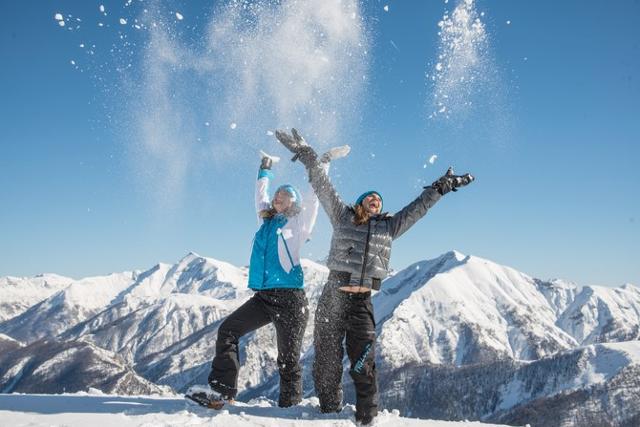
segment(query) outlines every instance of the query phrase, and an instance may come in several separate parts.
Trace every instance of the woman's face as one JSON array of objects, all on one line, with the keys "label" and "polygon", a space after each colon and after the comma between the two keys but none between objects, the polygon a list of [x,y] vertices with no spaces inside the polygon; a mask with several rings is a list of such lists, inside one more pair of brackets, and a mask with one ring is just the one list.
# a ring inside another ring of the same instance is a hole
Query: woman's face
[{"label": "woman's face", "polygon": [[376,214],[380,213],[381,208],[382,204],[379,194],[373,193],[363,198],[362,205],[368,213],[372,214]]},{"label": "woman's face", "polygon": [[277,213],[282,213],[288,210],[293,204],[291,196],[286,190],[278,190],[275,194],[272,204]]}]

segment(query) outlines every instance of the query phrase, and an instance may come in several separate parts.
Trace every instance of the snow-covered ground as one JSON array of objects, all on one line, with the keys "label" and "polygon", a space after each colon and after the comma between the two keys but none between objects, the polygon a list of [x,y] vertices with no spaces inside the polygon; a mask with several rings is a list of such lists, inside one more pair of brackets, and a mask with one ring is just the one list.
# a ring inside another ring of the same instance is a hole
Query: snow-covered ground
[{"label": "snow-covered ground", "polygon": [[[600,425],[613,419],[620,425],[633,425],[640,403],[640,288],[631,285],[615,288],[580,286],[558,280],[542,281],[492,261],[452,251],[430,260],[420,261],[392,275],[372,299],[377,325],[377,369],[382,407],[399,409],[401,415],[426,419],[472,419],[520,425]],[[0,307],[9,318],[0,322],[0,393],[75,393],[94,388],[110,395],[144,396],[173,391],[178,393],[203,381],[209,371],[220,321],[249,297],[246,268],[190,253],[175,264],[158,264],[147,270],[69,281],[50,275],[31,278],[0,278],[0,301],[4,290],[10,290],[11,303]],[[276,398],[279,383],[274,328],[270,325],[242,338],[239,400]],[[310,316],[302,347],[304,396],[313,396],[311,369],[315,355],[312,342],[315,308],[329,271],[325,266],[302,259]],[[155,413],[132,412],[136,418],[126,425],[187,425],[207,422],[212,415],[191,410],[177,417],[170,403],[165,411],[167,418],[154,419]],[[287,425],[286,420],[316,420],[318,415],[311,401],[300,407],[285,411],[271,407],[269,419],[281,417],[285,420],[274,424],[249,417],[249,425]],[[2,413],[16,405],[0,407],[1,417],[12,415],[9,423],[0,417],[0,425],[31,425],[30,413]],[[35,425],[70,424],[68,420],[49,419],[42,411],[34,413]],[[352,425],[353,409],[349,407],[330,425]],[[390,416],[389,426],[415,423],[390,412],[379,419],[381,424]],[[353,382],[345,379],[345,402],[354,402]],[[84,424],[92,413],[84,403],[78,424]],[[41,403],[25,403],[26,408],[47,408],[49,404],[44,396]],[[22,288],[31,307],[15,304]],[[254,415],[256,406],[268,410],[254,402],[244,414]],[[123,416],[117,411],[101,425]],[[36,299],[38,286],[45,290]]]},{"label": "snow-covered ground", "polygon": [[[116,396],[112,395],[80,393],[76,394],[48,395],[0,394],[0,426],[84,426],[91,425],[104,427],[161,426],[202,426],[207,425],[231,427],[262,426],[260,427],[321,426],[343,427],[354,426],[354,407],[348,404],[340,414],[320,414],[317,399],[305,399],[300,405],[290,408],[279,408],[271,401],[260,399],[253,400],[248,403],[238,403],[220,411],[214,411],[189,403],[179,396],[160,397],[156,396]],[[396,411],[383,410],[374,422],[375,426],[401,427],[406,426],[438,427],[493,426],[498,425],[464,421],[458,422],[450,422],[404,418]]]}]

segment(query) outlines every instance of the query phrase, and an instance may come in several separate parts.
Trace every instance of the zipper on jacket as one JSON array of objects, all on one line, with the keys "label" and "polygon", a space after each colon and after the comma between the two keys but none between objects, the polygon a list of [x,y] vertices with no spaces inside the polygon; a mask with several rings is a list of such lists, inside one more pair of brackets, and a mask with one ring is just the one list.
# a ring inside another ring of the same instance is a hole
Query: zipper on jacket
[{"label": "zipper on jacket", "polygon": [[367,259],[369,250],[369,245],[371,230],[371,219],[369,219],[368,224],[367,236],[366,238],[365,249],[363,257],[362,268],[360,280],[360,287],[363,287],[365,270],[366,270]]},{"label": "zipper on jacket", "polygon": [[291,264],[291,268],[293,269],[294,265],[293,259],[291,255],[289,250],[288,245],[282,233],[279,233],[281,237],[283,242],[289,259]]}]

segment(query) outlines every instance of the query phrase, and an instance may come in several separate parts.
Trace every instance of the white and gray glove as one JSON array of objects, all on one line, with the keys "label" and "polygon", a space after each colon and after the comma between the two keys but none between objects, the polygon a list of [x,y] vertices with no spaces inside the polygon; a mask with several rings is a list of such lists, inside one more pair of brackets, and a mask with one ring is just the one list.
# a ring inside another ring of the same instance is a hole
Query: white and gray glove
[{"label": "white and gray glove", "polygon": [[345,157],[350,153],[351,147],[348,145],[341,146],[332,148],[323,154],[320,158],[320,162],[324,163],[328,163],[334,160]]}]

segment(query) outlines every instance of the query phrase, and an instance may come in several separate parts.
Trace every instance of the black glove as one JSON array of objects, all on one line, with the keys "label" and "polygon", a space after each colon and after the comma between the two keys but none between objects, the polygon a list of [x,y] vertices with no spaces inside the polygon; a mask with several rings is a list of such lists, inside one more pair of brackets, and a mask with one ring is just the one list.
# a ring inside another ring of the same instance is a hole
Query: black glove
[{"label": "black glove", "polygon": [[449,166],[449,168],[445,174],[430,186],[435,189],[442,195],[452,191],[456,192],[459,187],[465,186],[472,182],[475,178],[471,175],[467,173],[463,175],[454,175],[453,168]]},{"label": "black glove", "polygon": [[273,162],[272,158],[267,156],[263,156],[261,162],[260,169],[271,169]]},{"label": "black glove", "polygon": [[290,135],[283,131],[276,131],[275,134],[276,138],[290,151],[295,154],[291,161],[299,160],[304,164],[309,166],[315,164],[318,158],[317,154],[298,133],[296,129],[292,128]]}]

